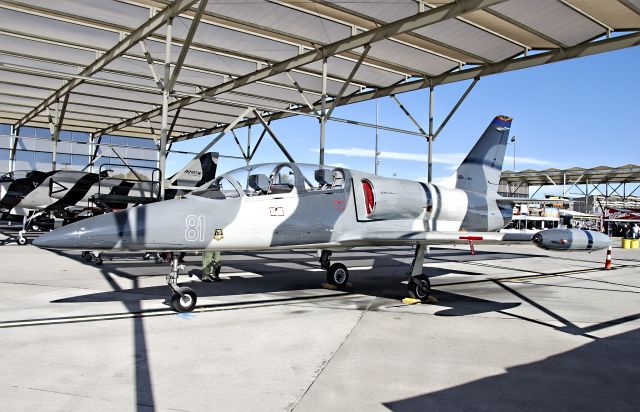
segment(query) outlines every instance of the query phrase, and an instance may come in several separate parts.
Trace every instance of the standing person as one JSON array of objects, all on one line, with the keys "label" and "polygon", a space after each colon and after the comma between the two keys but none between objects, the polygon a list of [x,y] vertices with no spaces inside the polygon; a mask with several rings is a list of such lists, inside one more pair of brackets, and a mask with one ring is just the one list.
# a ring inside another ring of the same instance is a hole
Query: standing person
[{"label": "standing person", "polygon": [[633,227],[632,228],[632,238],[635,239],[639,239],[640,237],[640,228],[637,223],[634,223]]}]

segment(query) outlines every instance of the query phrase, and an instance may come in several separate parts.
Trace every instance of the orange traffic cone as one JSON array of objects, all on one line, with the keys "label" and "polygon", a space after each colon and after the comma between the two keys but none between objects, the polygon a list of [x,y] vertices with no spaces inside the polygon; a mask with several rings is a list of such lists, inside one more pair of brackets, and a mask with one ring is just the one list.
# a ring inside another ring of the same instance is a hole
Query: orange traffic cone
[{"label": "orange traffic cone", "polygon": [[612,253],[612,249],[610,245],[607,250],[605,265],[604,269],[607,270],[613,269],[612,268],[612,258],[611,260]]}]

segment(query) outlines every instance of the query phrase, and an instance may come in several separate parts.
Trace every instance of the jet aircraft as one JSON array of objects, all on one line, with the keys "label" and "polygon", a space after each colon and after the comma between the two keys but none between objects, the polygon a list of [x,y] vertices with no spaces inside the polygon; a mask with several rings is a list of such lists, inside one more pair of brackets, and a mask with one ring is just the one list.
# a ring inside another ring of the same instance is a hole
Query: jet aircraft
[{"label": "jet aircraft", "polygon": [[[129,179],[109,177],[109,170],[103,170],[100,174],[81,171],[72,171],[62,170],[46,172],[36,171],[19,171],[7,173],[0,178],[0,211],[6,216],[30,216],[19,235],[18,244],[27,244],[23,235],[32,220],[43,214],[52,213],[59,213],[73,206],[81,204],[87,205],[91,202],[105,209],[123,209],[132,204],[147,202],[156,198],[159,192],[159,182],[160,176],[157,172],[150,180],[133,181]],[[165,197],[170,199],[211,181],[215,178],[218,160],[218,152],[206,153],[190,162],[183,172],[168,179]]]},{"label": "jet aircraft", "polygon": [[[319,250],[320,266],[327,271],[327,282],[339,287],[346,286],[349,273],[346,265],[330,262],[332,251],[364,246],[416,245],[408,283],[409,295],[419,299],[426,299],[430,292],[429,278],[422,272],[426,246],[434,244],[471,244],[481,242],[496,244],[532,240],[531,234],[497,233],[511,220],[513,200],[501,198],[497,192],[511,121],[507,116],[496,116],[457,170],[455,188],[379,176],[346,168],[285,163],[246,166],[219,176],[204,190],[198,190],[184,197],[141,206],[77,222],[41,236],[33,242],[36,246],[55,249],[162,251],[244,250],[310,248]],[[535,235],[533,242],[543,248],[565,250],[595,250],[609,246],[611,240],[601,233],[575,230],[544,230]],[[195,307],[197,296],[191,288],[178,286],[177,280],[180,267],[175,256],[167,282],[172,290],[171,305],[177,311],[190,311]]]}]

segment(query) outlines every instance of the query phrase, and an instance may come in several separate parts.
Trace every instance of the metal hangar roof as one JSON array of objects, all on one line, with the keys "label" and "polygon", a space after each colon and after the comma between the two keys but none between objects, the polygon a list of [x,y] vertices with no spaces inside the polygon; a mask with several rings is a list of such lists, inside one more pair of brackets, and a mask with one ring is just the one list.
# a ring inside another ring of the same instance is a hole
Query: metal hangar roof
[{"label": "metal hangar roof", "polygon": [[637,45],[640,41],[640,0],[461,0],[457,1],[295,0],[50,0],[41,3],[30,0],[0,0],[0,122],[17,126],[28,125],[87,131],[99,135],[108,133],[155,138],[162,129],[173,139],[181,140],[247,124],[301,114],[319,117],[329,115],[335,106],[471,78]]}]

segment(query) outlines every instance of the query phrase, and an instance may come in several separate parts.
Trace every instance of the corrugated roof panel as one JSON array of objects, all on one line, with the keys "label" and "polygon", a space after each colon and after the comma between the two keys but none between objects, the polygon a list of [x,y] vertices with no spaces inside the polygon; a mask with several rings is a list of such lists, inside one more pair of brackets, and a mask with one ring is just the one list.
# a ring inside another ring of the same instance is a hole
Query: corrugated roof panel
[{"label": "corrugated roof panel", "polygon": [[12,0],[17,3],[22,3],[28,6],[44,6],[48,9],[91,19],[98,19],[104,22],[125,26],[132,28],[136,28],[149,19],[149,9],[115,0],[48,0],[40,2],[29,0]]},{"label": "corrugated roof panel", "polygon": [[[224,114],[235,117],[241,114],[244,110],[243,108],[213,103],[206,101],[202,101],[194,103],[185,107],[182,111],[191,109],[192,110],[202,111],[212,113],[219,113]],[[192,113],[198,113],[197,111]]]},{"label": "corrugated roof panel", "polygon": [[615,0],[601,0],[597,1],[589,0],[569,0],[570,3],[606,24],[615,29],[619,29],[636,28],[640,27],[640,0],[627,0],[630,5],[635,5],[637,12],[635,12],[620,2]]},{"label": "corrugated roof panel", "polygon": [[145,102],[159,106],[161,103],[161,98],[160,94],[156,94],[110,87],[94,84],[83,83],[75,88],[74,91],[86,94],[108,98],[111,97],[124,100],[131,99],[141,102]]},{"label": "corrugated roof panel", "polygon": [[92,51],[84,50],[52,44],[44,43],[38,41],[1,34],[0,35],[0,50],[11,53],[24,54],[39,58],[59,60],[63,60],[71,64],[76,64],[84,66],[94,61],[96,57],[96,53]]},{"label": "corrugated roof panel", "polygon": [[3,80],[2,76],[0,76],[0,93],[31,97],[41,100],[45,98],[50,95],[53,89],[49,89],[40,87],[31,87],[19,85],[9,84]]},{"label": "corrugated roof panel", "polygon": [[43,38],[66,42],[80,43],[92,48],[111,49],[118,41],[118,34],[113,32],[98,29],[39,16],[2,8],[2,13],[0,13],[0,27],[4,30],[33,35]]},{"label": "corrugated roof panel", "polygon": [[352,10],[363,15],[372,17],[375,19],[386,22],[396,21],[419,12],[419,4],[414,0],[399,0],[383,2],[379,0],[327,0],[328,2],[345,9]]},{"label": "corrugated roof panel", "polygon": [[250,96],[246,96],[238,94],[231,92],[223,93],[216,96],[217,97],[230,100],[250,106],[267,106],[271,108],[281,108],[286,109],[289,105],[285,103],[279,103],[268,98],[262,98]]},{"label": "corrugated roof panel", "polygon": [[[185,60],[186,65],[197,67],[202,67],[215,72],[226,73],[232,75],[242,75],[256,71],[256,63],[254,62],[227,56],[194,49],[190,49]],[[154,61],[159,63],[164,62],[165,50],[164,43],[151,40],[146,41],[150,53],[154,59]],[[179,56],[181,47],[173,45],[171,51],[172,62],[175,62]],[[139,47],[130,49],[130,54],[144,58],[144,55]]]},{"label": "corrugated roof panel", "polygon": [[[305,104],[305,102],[297,90],[289,89],[281,87],[267,85],[263,84],[254,83],[235,89],[235,91],[242,93],[246,93],[258,96],[263,96],[270,99],[279,100],[300,104]],[[311,99],[318,99],[318,97],[307,96]]]},{"label": "corrugated roof panel", "polygon": [[266,27],[324,44],[338,41],[351,35],[351,27],[285,6],[266,1],[254,0],[235,0],[227,2],[209,2],[206,8],[208,11],[262,27]]},{"label": "corrugated roof panel", "polygon": [[150,104],[136,102],[131,100],[131,98],[127,98],[126,100],[117,100],[106,97],[97,96],[93,94],[78,94],[83,90],[74,90],[69,99],[69,103],[73,103],[98,106],[102,106],[108,108],[117,108],[129,112],[126,117],[130,116],[132,112],[144,112],[157,107]]},{"label": "corrugated roof panel", "polygon": [[[301,86],[303,90],[317,94],[321,94],[322,88],[322,78],[318,76],[315,76],[299,72],[292,72],[289,73],[294,79]],[[342,82],[333,80],[329,78],[327,81],[327,93],[330,95],[337,95],[343,83]],[[292,86],[293,84],[286,75],[286,74],[282,73],[268,78],[268,81],[288,86]],[[359,89],[355,86],[349,86],[346,93],[350,93]]]},{"label": "corrugated roof panel", "polygon": [[567,6],[556,0],[537,0],[533,8],[529,0],[511,0],[491,7],[494,10],[510,18],[518,21],[558,41],[567,46],[572,46],[607,32],[604,28]]},{"label": "corrugated roof panel", "polygon": [[390,40],[383,40],[373,44],[368,56],[395,63],[414,71],[410,71],[406,74],[417,75],[426,73],[432,75],[440,74],[457,67],[458,63],[449,59],[444,58],[413,47]]},{"label": "corrugated roof panel", "polygon": [[[366,65],[361,65],[354,77],[354,82],[367,86],[387,86],[398,82],[405,79],[403,75],[380,69]],[[356,62],[337,57],[329,57],[327,60],[327,69],[330,76],[340,78],[347,78]],[[319,61],[303,66],[303,68],[312,70],[318,72],[322,72],[322,62]]]},{"label": "corrugated roof panel", "polygon": [[454,47],[474,54],[490,61],[500,61],[523,52],[524,48],[470,24],[457,20],[449,20],[424,27],[414,31],[418,34]]},{"label": "corrugated roof panel", "polygon": [[57,72],[74,75],[78,73],[78,66],[71,66],[63,64],[54,63],[21,57],[12,56],[0,53],[0,63],[6,63],[9,67],[13,66],[17,69],[23,69],[31,68],[40,70]]},{"label": "corrugated roof panel", "polygon": [[4,82],[28,86],[31,85],[38,85],[39,87],[51,89],[56,89],[64,84],[64,80],[48,77],[36,75],[17,73],[6,71],[1,72],[1,81]]},{"label": "corrugated roof panel", "polygon": [[[196,31],[193,41],[195,43],[207,45],[217,49],[223,49],[259,58],[280,61],[294,56],[298,54],[298,47],[294,45],[277,41],[263,37],[211,24],[201,20]],[[175,19],[172,29],[172,33],[175,39],[184,39],[191,24],[192,20],[180,17]],[[166,29],[164,27],[157,32],[164,36]]]}]

